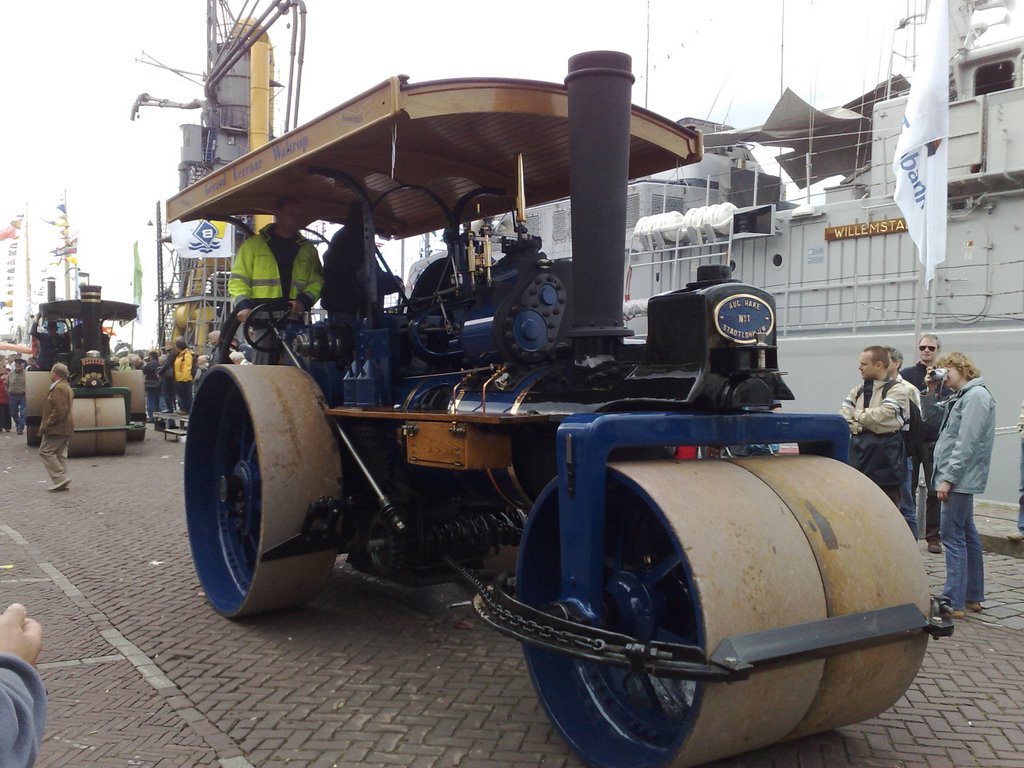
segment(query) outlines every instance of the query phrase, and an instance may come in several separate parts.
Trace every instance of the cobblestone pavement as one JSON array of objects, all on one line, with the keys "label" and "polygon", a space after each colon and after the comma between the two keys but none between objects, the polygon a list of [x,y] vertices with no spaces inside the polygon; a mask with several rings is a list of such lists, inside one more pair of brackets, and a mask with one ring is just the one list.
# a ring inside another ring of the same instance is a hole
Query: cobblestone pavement
[{"label": "cobblestone pavement", "polygon": [[[325,591],[306,608],[230,622],[208,609],[192,569],[182,510],[183,446],[150,434],[144,443],[129,444],[127,456],[72,459],[72,491],[50,495],[38,456],[13,436],[0,436],[0,602],[23,601],[46,628],[40,667],[49,691],[50,716],[39,766],[219,766],[225,768],[368,766],[580,766],[553,730],[535,696],[517,646],[480,625],[467,607],[423,609],[407,592],[366,579],[339,563]],[[1017,558],[986,554],[987,612],[959,623],[954,638],[931,642],[922,673],[893,709],[868,722],[719,762],[716,766],[1024,767],[1024,564]],[[942,557],[923,554],[934,587],[943,574]]]}]

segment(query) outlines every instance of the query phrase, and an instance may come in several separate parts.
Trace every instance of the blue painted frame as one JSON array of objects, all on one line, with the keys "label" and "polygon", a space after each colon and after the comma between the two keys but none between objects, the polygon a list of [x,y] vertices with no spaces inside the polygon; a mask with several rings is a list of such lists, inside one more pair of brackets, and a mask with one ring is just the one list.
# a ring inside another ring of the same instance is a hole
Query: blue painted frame
[{"label": "blue painted frame", "polygon": [[716,446],[768,443],[814,442],[829,444],[831,458],[847,462],[849,431],[846,421],[840,415],[756,413],[695,414],[672,412],[630,412],[605,414],[578,414],[567,417],[560,425],[556,435],[562,575],[560,595],[586,618],[599,620],[603,598],[603,538],[604,534],[606,469],[609,454],[615,448],[683,445]]}]

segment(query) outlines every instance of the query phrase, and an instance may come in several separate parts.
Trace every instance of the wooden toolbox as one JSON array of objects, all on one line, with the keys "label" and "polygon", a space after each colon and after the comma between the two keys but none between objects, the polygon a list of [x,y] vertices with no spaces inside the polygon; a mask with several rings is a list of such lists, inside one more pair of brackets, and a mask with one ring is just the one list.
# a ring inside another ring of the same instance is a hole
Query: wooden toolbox
[{"label": "wooden toolbox", "polygon": [[400,428],[405,439],[408,463],[416,465],[463,470],[477,470],[505,468],[511,464],[511,437],[478,424],[449,421],[406,421]]}]

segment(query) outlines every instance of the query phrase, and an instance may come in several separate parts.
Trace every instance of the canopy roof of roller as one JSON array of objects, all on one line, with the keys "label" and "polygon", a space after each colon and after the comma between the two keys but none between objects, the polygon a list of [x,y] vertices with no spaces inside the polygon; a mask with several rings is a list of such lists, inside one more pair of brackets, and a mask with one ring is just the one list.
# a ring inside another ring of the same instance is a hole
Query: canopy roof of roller
[{"label": "canopy roof of roller", "polygon": [[[358,198],[353,183],[365,190],[374,206],[374,223],[379,235],[405,237],[444,228],[448,223],[447,211],[456,210],[463,200],[464,219],[503,213],[513,209],[517,183],[517,154],[523,154],[526,204],[536,205],[569,196],[568,101],[565,85],[534,81],[499,79],[461,79],[410,84],[404,75],[388,80],[214,172],[167,201],[167,220],[215,219],[270,212],[276,199],[285,194],[301,199],[312,219],[344,222],[350,202]],[[629,177],[636,178],[701,160],[701,134],[641,108],[632,106]]]},{"label": "canopy roof of roller", "polygon": [[[66,318],[78,318],[83,316],[83,302],[76,300],[60,300],[46,303],[39,305],[38,318],[45,320],[58,320]],[[124,322],[137,320],[137,304],[106,300],[97,301],[98,309],[98,317],[107,320],[114,320]]]}]

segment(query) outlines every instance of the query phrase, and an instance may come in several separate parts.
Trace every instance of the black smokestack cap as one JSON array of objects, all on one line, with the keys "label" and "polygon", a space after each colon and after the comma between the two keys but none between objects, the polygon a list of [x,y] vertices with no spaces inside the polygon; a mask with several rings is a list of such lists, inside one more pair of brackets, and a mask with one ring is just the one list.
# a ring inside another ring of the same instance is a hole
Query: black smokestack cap
[{"label": "black smokestack cap", "polygon": [[573,289],[573,325],[568,335],[578,340],[591,339],[596,343],[584,345],[589,352],[608,350],[614,340],[631,333],[624,325],[622,309],[625,254],[624,246],[630,139],[631,91],[634,80],[630,55],[611,51],[591,51],[570,57],[567,77],[570,166],[570,188],[572,213]]}]

